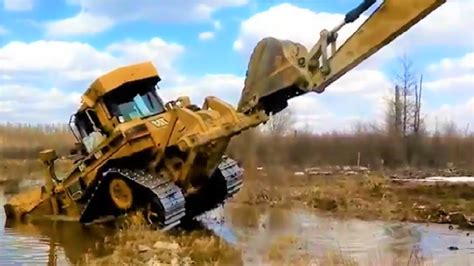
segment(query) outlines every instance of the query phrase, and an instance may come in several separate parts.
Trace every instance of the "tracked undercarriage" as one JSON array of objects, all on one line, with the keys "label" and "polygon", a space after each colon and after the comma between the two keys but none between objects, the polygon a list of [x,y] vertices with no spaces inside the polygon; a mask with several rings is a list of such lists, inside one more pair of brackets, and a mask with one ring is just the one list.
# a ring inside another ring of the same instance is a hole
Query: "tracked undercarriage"
[{"label": "tracked undercarriage", "polygon": [[[180,219],[185,215],[185,200],[181,190],[171,180],[161,177],[156,177],[142,170],[118,169],[110,169],[104,173],[102,180],[94,187],[95,191],[89,198],[81,215],[80,221],[84,223],[89,223],[100,217],[109,215],[118,216],[127,212],[145,208],[146,218],[152,223],[156,223],[163,227],[168,227],[178,224]],[[103,206],[109,206],[112,208],[103,208]]]},{"label": "tracked undercarriage", "polygon": [[[214,173],[203,186],[203,188],[185,197],[181,189],[168,178],[155,176],[141,169],[125,169],[113,168],[103,172],[103,177],[95,186],[85,205],[80,217],[80,223],[92,223],[104,217],[116,217],[132,212],[141,211],[149,223],[157,225],[164,230],[174,227],[179,224],[182,220],[188,222],[196,217],[216,208],[239,191],[243,184],[243,169],[233,160],[225,155]],[[103,206],[111,206],[111,208],[103,208]]]}]

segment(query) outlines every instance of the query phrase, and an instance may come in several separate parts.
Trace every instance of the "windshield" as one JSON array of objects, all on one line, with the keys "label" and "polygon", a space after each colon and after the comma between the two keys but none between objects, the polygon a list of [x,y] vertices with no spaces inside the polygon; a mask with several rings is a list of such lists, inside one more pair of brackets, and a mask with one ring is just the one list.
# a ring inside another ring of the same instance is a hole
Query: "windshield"
[{"label": "windshield", "polygon": [[137,93],[133,94],[126,98],[119,99],[115,99],[109,104],[112,114],[118,117],[119,122],[124,122],[129,121],[133,119],[146,117],[160,113],[164,111],[163,104],[154,91],[145,91],[147,92]]}]

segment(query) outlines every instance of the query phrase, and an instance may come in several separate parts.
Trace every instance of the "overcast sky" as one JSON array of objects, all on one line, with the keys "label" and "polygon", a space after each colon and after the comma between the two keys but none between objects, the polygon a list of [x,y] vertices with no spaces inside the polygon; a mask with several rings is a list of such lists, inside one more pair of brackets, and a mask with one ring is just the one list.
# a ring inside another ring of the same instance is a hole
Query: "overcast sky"
[{"label": "overcast sky", "polygon": [[[337,0],[333,1],[313,0],[282,1],[272,0],[135,0],[0,0],[0,122],[65,122],[78,105],[80,95],[97,76],[119,66],[150,60],[154,62],[162,78],[160,94],[166,102],[180,95],[190,95],[193,101],[200,105],[206,95],[218,96],[234,105],[238,102],[250,53],[259,39],[268,36],[293,40],[310,47],[317,40],[321,29],[334,27],[342,20],[344,13],[359,3],[359,0]],[[405,54],[414,62],[415,69],[425,77],[423,108],[429,126],[433,127],[436,121],[453,120],[464,128],[469,122],[474,130],[474,0],[449,0],[446,4],[383,50],[329,87],[325,93],[308,95],[291,101],[290,106],[297,119],[297,127],[309,127],[318,132],[350,129],[355,121],[382,121],[385,110],[382,105],[392,85],[393,75],[398,66],[397,58]],[[356,28],[353,24],[343,35]]]}]

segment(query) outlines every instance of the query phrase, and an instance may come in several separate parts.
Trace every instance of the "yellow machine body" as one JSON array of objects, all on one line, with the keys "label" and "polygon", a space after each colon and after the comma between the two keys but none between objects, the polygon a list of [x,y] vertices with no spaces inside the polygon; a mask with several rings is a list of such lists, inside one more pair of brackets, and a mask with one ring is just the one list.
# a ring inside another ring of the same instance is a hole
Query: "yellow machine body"
[{"label": "yellow machine body", "polygon": [[354,21],[364,11],[374,4],[375,0],[365,2],[346,15],[345,21],[331,31],[323,30],[319,41],[309,51],[299,43],[267,37],[258,43],[250,59],[243,91],[237,107],[211,96],[205,98],[201,107],[192,104],[188,97],[184,96],[165,104],[157,94],[157,87],[160,77],[151,61],[119,68],[100,77],[83,93],[81,108],[70,118],[71,129],[76,137],[80,155],[70,172],[65,177],[56,177],[54,169],[55,153],[46,150],[40,157],[47,167],[46,185],[16,195],[4,206],[8,219],[22,219],[26,217],[47,217],[52,215],[89,223],[108,217],[116,217],[131,211],[142,210],[151,222],[156,222],[165,227],[172,227],[184,219],[191,219],[217,206],[236,193],[242,185],[243,172],[236,162],[224,155],[230,139],[243,131],[266,122],[270,114],[277,113],[287,107],[287,100],[309,92],[323,92],[330,84],[396,38],[445,2],[445,0],[385,0],[351,37],[336,50],[337,31],[346,24]]}]

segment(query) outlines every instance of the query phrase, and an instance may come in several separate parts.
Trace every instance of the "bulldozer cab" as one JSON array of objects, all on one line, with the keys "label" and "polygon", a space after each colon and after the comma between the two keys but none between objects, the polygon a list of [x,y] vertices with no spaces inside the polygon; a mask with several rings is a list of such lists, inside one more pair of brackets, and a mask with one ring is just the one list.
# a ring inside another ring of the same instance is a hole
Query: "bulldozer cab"
[{"label": "bulldozer cab", "polygon": [[[103,141],[108,137],[109,133],[103,125],[108,124],[114,125],[127,122],[136,119],[141,119],[156,115],[165,112],[165,107],[162,99],[157,95],[157,89],[156,80],[148,79],[127,83],[105,94],[102,99],[95,108],[88,108],[79,111],[70,118],[69,124],[77,142],[82,143],[87,153],[91,153]],[[108,117],[101,121],[95,110],[101,108],[107,109]]]},{"label": "bulldozer cab", "polygon": [[162,100],[157,94],[158,84],[160,77],[151,62],[145,62],[116,69],[98,78],[82,96],[82,105],[78,111],[70,118],[69,124],[77,142],[76,146],[79,150],[86,151],[88,155],[103,142],[115,129],[120,124],[126,123],[132,120],[145,118],[165,112],[165,106]]},{"label": "bulldozer cab", "polygon": [[146,79],[127,83],[112,91],[104,95],[104,102],[107,109],[113,119],[117,119],[120,124],[135,119],[141,119],[162,113],[166,110],[162,100],[158,95],[157,92],[158,87],[156,79]]}]

